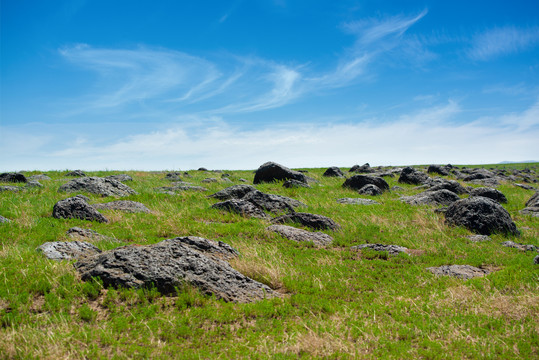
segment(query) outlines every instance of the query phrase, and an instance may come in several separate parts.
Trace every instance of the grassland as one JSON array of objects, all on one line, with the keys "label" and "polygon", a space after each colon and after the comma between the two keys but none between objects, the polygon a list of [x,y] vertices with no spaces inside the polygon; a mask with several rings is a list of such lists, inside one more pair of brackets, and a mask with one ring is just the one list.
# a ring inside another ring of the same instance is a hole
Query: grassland
[{"label": "grassland", "polygon": [[[328,233],[334,237],[334,243],[325,249],[291,241],[264,230],[270,223],[259,219],[250,219],[209,208],[216,201],[205,197],[232,184],[223,182],[200,184],[204,178],[222,175],[190,170],[188,181],[208,188],[208,192],[184,192],[174,196],[155,192],[154,187],[170,185],[161,172],[127,172],[135,181],[126,183],[139,193],[122,199],[139,201],[152,210],[152,214],[134,214],[110,210],[100,211],[111,220],[105,224],[73,219],[60,220],[51,217],[53,204],[69,196],[56,191],[66,181],[65,172],[45,172],[52,180],[42,181],[43,187],[14,193],[0,192],[0,214],[14,221],[0,226],[0,358],[29,359],[144,359],[225,359],[234,358],[257,359],[363,358],[370,359],[539,359],[539,266],[532,264],[535,253],[500,246],[501,242],[508,240],[539,246],[539,219],[518,213],[534,192],[505,182],[497,188],[509,199],[504,205],[523,234],[518,238],[491,235],[492,241],[473,243],[465,238],[470,232],[463,228],[446,226],[443,215],[434,212],[432,206],[411,206],[398,201],[400,195],[412,195],[419,192],[414,186],[398,184],[404,189],[373,197],[380,205],[365,206],[338,204],[336,198],[360,196],[353,190],[342,188],[343,179],[322,177],[323,169],[307,169],[310,176],[320,181],[311,188],[284,189],[280,183],[256,185],[260,191],[292,197],[308,205],[307,212],[328,216],[342,225],[342,230]],[[75,226],[92,229],[111,238],[93,243],[104,250],[130,244],[152,244],[171,237],[194,235],[225,242],[236,248],[242,256],[231,264],[241,272],[281,292],[284,297],[247,304],[228,303],[201,294],[195,289],[187,286],[174,296],[161,296],[156,290],[104,289],[98,281],[82,283],[70,261],[58,262],[47,259],[35,249],[46,241],[68,240],[66,230]],[[493,270],[489,276],[468,280],[434,276],[425,268],[449,264],[466,264]],[[355,252],[348,248],[363,243],[398,244],[414,250],[412,255],[401,254],[394,257],[369,251]],[[241,177],[252,182],[253,171],[225,171],[236,185]],[[537,164],[506,164],[505,168],[538,168]],[[85,193],[94,203],[114,200]],[[93,176],[107,176],[120,172],[89,172]],[[390,186],[398,185],[396,178],[386,178]],[[26,172],[27,176],[42,172]]]}]

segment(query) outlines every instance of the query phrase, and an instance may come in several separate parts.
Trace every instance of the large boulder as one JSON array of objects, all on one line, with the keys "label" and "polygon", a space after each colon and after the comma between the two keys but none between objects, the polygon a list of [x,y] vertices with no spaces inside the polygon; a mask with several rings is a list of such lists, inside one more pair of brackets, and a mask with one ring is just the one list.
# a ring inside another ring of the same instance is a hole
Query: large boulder
[{"label": "large boulder", "polygon": [[250,202],[262,209],[273,213],[288,212],[294,212],[295,207],[306,207],[306,205],[294,199],[278,195],[268,194],[256,190],[250,192],[245,195],[242,199]]},{"label": "large boulder", "polygon": [[401,172],[400,176],[398,180],[399,183],[403,183],[415,185],[420,185],[426,183],[430,179],[428,175],[418,170],[411,167],[405,167]]},{"label": "large boulder", "polygon": [[67,183],[61,186],[58,191],[71,193],[74,192],[86,192],[104,196],[127,196],[132,194],[136,194],[138,193],[126,185],[116,180],[97,177],[83,177],[71,180]]},{"label": "large boulder", "polygon": [[451,276],[456,277],[462,279],[468,279],[476,277],[482,277],[490,273],[488,270],[475,267],[468,265],[443,265],[445,266],[427,268],[426,269],[435,275],[440,276]]},{"label": "large boulder", "polygon": [[43,253],[48,259],[57,260],[61,260],[78,259],[87,256],[91,256],[96,254],[101,253],[101,250],[92,244],[87,242],[76,241],[66,242],[58,241],[53,242],[47,242],[38,247],[36,250]]},{"label": "large boulder", "polygon": [[240,214],[245,217],[252,217],[262,219],[268,219],[271,217],[265,213],[261,208],[248,201],[241,199],[231,199],[221,202],[217,203],[211,206],[212,208]]},{"label": "large boulder", "polygon": [[[218,298],[228,301],[245,303],[280,296],[269,287],[250,278],[233,269],[214,249],[224,247],[221,243],[216,243],[211,246],[207,246],[211,240],[193,237],[182,237],[165,240],[153,245],[121,247],[89,258],[80,259],[75,265],[85,282],[95,277],[100,277],[105,287],[123,287],[132,288],[155,287],[163,294],[173,294],[185,284],[195,286],[205,294],[214,295]],[[230,254],[228,246],[223,252]]]},{"label": "large boulder", "polygon": [[387,182],[383,178],[379,177],[370,176],[364,175],[355,175],[347,179],[346,179],[342,186],[348,188],[356,190],[360,190],[362,188],[366,185],[371,184],[375,185],[384,192],[389,190],[389,186]]},{"label": "large boulder", "polygon": [[94,208],[88,204],[86,198],[83,196],[77,196],[58,201],[54,206],[52,215],[56,218],[61,219],[75,218],[84,220],[95,221],[105,223],[109,221],[106,218]]},{"label": "large boulder", "polygon": [[472,197],[457,201],[450,205],[445,213],[445,217],[448,224],[459,226],[463,226],[476,233],[484,235],[489,235],[495,233],[499,233],[513,235],[518,235],[520,234],[511,218],[510,214],[498,203],[490,199],[483,197]]},{"label": "large boulder", "polygon": [[289,223],[298,223],[304,226],[311,228],[315,230],[336,230],[340,229],[340,225],[333,220],[325,216],[315,214],[295,212],[295,213],[288,214],[277,217],[272,220],[272,223],[280,224]]},{"label": "large boulder", "polygon": [[450,191],[445,189],[433,191],[429,190],[415,195],[401,197],[400,200],[411,205],[449,205],[460,199],[458,195]]},{"label": "large boulder", "polygon": [[291,179],[307,183],[307,178],[302,172],[294,171],[286,167],[276,163],[272,162],[266,162],[257,169],[253,182],[255,184],[266,182],[270,182],[286,180]]},{"label": "large boulder", "polygon": [[475,197],[480,196],[488,198],[495,201],[499,203],[507,203],[507,199],[503,193],[496,189],[487,187],[479,187],[481,188],[476,188],[471,191],[470,192],[470,196]]},{"label": "large boulder", "polygon": [[428,173],[434,173],[439,175],[446,176],[450,174],[450,165],[443,166],[439,165],[430,165],[427,170]]},{"label": "large boulder", "polygon": [[539,191],[538,191],[526,202],[526,206],[523,210],[519,211],[523,214],[530,215],[535,217],[539,217]]},{"label": "large boulder", "polygon": [[329,167],[323,174],[323,176],[328,177],[344,177],[344,175],[340,168],[336,167]]},{"label": "large boulder", "polygon": [[151,211],[143,204],[139,202],[123,200],[118,200],[120,201],[116,201],[105,203],[99,203],[91,205],[96,209],[101,210],[101,209],[112,210],[118,210],[127,212],[132,213],[150,213]]},{"label": "large boulder", "polygon": [[44,174],[39,174],[37,175],[33,175],[27,178],[30,181],[47,181],[52,179],[48,176]]},{"label": "large boulder", "polygon": [[4,173],[0,174],[0,182],[8,182],[19,183],[17,182],[25,183],[27,182],[27,178],[22,174],[20,173],[16,173],[10,172],[12,173]]},{"label": "large boulder", "polygon": [[267,226],[267,230],[278,233],[283,237],[293,241],[302,242],[311,242],[319,246],[325,246],[330,244],[333,242],[333,238],[329,235],[321,232],[312,232],[285,225],[272,225],[268,227]]}]

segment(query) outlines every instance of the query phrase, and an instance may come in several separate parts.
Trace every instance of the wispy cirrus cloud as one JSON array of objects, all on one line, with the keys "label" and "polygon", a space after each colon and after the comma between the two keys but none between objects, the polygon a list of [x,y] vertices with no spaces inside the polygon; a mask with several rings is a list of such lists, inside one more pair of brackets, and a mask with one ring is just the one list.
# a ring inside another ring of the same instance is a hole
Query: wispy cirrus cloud
[{"label": "wispy cirrus cloud", "polygon": [[520,52],[539,45],[539,27],[521,28],[513,26],[507,26],[490,29],[477,34],[473,37],[471,47],[468,51],[468,56],[475,60],[485,61],[496,57],[510,54]]}]

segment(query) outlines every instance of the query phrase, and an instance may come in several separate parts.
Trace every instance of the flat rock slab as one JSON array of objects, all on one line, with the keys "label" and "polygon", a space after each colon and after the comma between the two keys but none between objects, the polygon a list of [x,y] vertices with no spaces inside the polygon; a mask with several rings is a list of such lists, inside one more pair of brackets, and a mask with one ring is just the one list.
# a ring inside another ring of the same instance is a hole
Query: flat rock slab
[{"label": "flat rock slab", "polygon": [[28,180],[39,181],[45,181],[50,180],[52,179],[48,176],[44,174],[40,174],[38,175],[33,175],[29,177],[28,176]]},{"label": "flat rock slab", "polygon": [[536,188],[530,185],[518,183],[514,183],[513,185],[514,185],[521,188],[528,190],[536,190]]},{"label": "flat rock slab", "polygon": [[336,200],[338,203],[345,204],[364,205],[372,205],[381,204],[371,199],[355,198],[341,198]]},{"label": "flat rock slab", "polygon": [[223,210],[240,214],[245,217],[252,217],[262,219],[268,219],[271,217],[265,213],[262,209],[250,202],[245,200],[239,199],[232,199],[217,203],[211,206],[211,208]]},{"label": "flat rock slab", "polygon": [[324,233],[320,232],[312,232],[300,229],[285,225],[272,225],[266,228],[267,230],[278,233],[283,237],[293,241],[302,242],[311,242],[319,246],[327,246],[333,242],[333,237]]},{"label": "flat rock slab", "polygon": [[490,241],[491,239],[489,236],[485,235],[470,235],[466,237],[469,240],[473,242],[477,242]]},{"label": "flat rock slab", "polygon": [[342,227],[333,220],[328,217],[320,215],[307,213],[296,212],[294,213],[288,214],[277,217],[272,220],[272,223],[278,224],[291,223],[297,223],[315,230],[337,230]]},{"label": "flat rock slab", "polygon": [[494,233],[498,233],[516,235],[520,234],[511,218],[510,214],[498,203],[488,198],[482,197],[472,197],[457,201],[450,205],[445,213],[446,220],[450,225],[463,226],[476,233],[484,235],[490,235]]},{"label": "flat rock slab", "polygon": [[490,273],[488,270],[484,269],[477,268],[469,265],[443,265],[445,266],[427,268],[427,270],[436,275],[441,276],[451,276],[456,277],[462,279],[468,279],[476,277],[482,277]]},{"label": "flat rock slab", "polygon": [[137,288],[154,286],[163,294],[174,293],[186,283],[196,287],[206,294],[212,294],[221,299],[228,301],[245,303],[280,296],[270,288],[244,275],[235,270],[225,261],[209,255],[199,247],[188,243],[197,241],[192,239],[186,242],[183,238],[175,238],[162,241],[156,244],[141,246],[125,246],[88,258],[81,259],[75,264],[75,268],[80,272],[83,280],[87,281],[94,277],[100,277],[106,287],[118,287]]},{"label": "flat rock slab", "polygon": [[352,250],[356,250],[369,249],[375,251],[384,252],[388,252],[389,255],[393,255],[393,256],[397,255],[402,252],[406,253],[408,249],[404,247],[396,245],[371,244],[359,244],[361,245],[353,246],[351,248]]},{"label": "flat rock slab", "polygon": [[112,210],[118,210],[127,212],[132,213],[150,213],[151,211],[143,204],[139,202],[123,200],[118,200],[120,201],[116,201],[105,203],[92,204],[92,207],[99,210],[103,209]]},{"label": "flat rock slab", "polygon": [[449,205],[461,199],[459,196],[451,191],[446,189],[441,189],[433,191],[428,190],[415,195],[409,196],[404,196],[400,198],[400,201],[404,202],[411,205]]},{"label": "flat rock slab", "polygon": [[112,239],[108,237],[100,234],[93,230],[89,229],[85,229],[78,227],[72,227],[66,231],[66,235],[70,237],[71,238],[80,239],[101,240],[109,240]]},{"label": "flat rock slab", "polygon": [[62,200],[61,200],[54,205],[52,214],[54,218],[62,219],[75,218],[84,220],[95,221],[104,223],[108,222],[108,219],[87,203],[86,197],[82,196],[76,196]]},{"label": "flat rock slab", "polygon": [[58,192],[78,192],[82,191],[104,196],[126,196],[138,193],[128,186],[116,180],[97,177],[83,177],[81,178],[73,179],[59,188]]},{"label": "flat rock slab", "polygon": [[539,251],[539,249],[537,246],[533,245],[527,245],[519,243],[516,243],[512,241],[506,241],[501,244],[501,245],[507,247],[514,248],[523,251]]},{"label": "flat rock slab", "polygon": [[36,250],[41,252],[48,258],[54,260],[61,260],[78,259],[83,257],[90,256],[101,253],[101,250],[92,244],[87,242],[76,241],[66,242],[57,241],[55,242],[47,242],[38,247]]},{"label": "flat rock slab", "polygon": [[0,186],[0,192],[2,192],[7,191],[16,193],[25,189],[22,187],[17,186],[3,185],[5,186]]}]

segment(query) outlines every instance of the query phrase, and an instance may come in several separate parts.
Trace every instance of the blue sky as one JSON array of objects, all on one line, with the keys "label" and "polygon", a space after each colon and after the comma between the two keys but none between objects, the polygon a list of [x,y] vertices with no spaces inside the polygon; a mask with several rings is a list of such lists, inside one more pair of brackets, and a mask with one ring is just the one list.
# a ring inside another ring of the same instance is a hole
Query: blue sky
[{"label": "blue sky", "polygon": [[539,159],[539,3],[532,1],[315,1],[267,0],[203,1],[59,1],[1,0],[1,64],[0,171],[81,169],[90,170],[142,170],[195,169],[202,166],[215,169],[254,169],[269,160],[291,167],[351,166],[368,162],[372,165],[397,165],[438,163],[473,164]]}]

